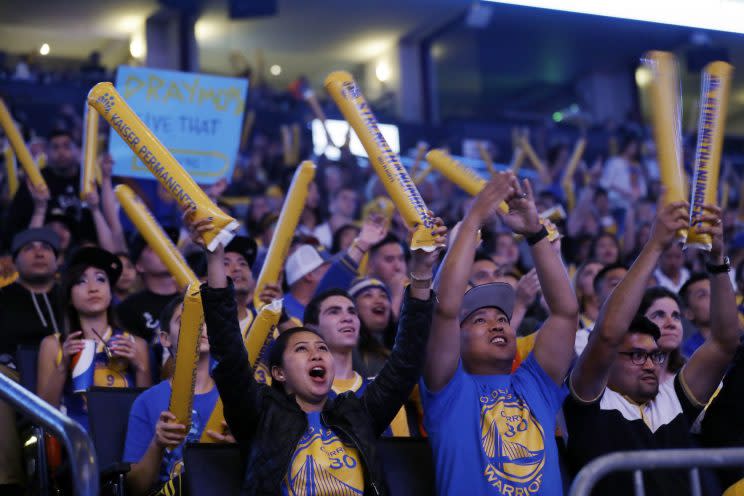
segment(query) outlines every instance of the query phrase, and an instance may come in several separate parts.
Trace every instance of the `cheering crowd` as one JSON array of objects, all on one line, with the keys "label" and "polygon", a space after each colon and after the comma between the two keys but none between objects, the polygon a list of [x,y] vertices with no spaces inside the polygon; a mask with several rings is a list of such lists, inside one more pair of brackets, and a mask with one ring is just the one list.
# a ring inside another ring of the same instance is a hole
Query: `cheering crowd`
[{"label": "cheering crowd", "polygon": [[[206,251],[203,235],[211,229],[210,219],[196,220],[193,211],[182,212],[161,188],[112,176],[113,162],[102,154],[100,186],[80,200],[80,127],[75,121],[36,142],[36,152],[46,154],[45,189],[23,181],[14,193],[4,181],[2,286],[0,293],[0,365],[3,373],[19,381],[18,349],[38,350],[36,394],[88,429],[85,393],[74,389],[70,370],[87,341],[94,340],[95,387],[147,388],[132,405],[122,459],[132,466],[126,477],[129,494],[182,494],[183,444],[190,442],[238,443],[245,466],[243,494],[389,494],[374,449],[380,436],[426,437],[432,448],[437,491],[442,495],[501,494],[505,495],[562,494],[581,467],[601,455],[628,450],[738,446],[744,439],[740,330],[744,317],[744,239],[738,230],[735,184],[721,206],[707,205],[702,230],[713,238],[711,250],[682,249],[677,233],[689,226],[689,203],[668,201],[643,134],[626,131],[614,149],[580,163],[573,177],[564,178],[571,145],[557,142],[546,153],[547,172],[528,182],[509,170],[493,173],[483,191],[471,198],[434,171],[417,184],[423,198],[437,219],[430,233],[443,247],[432,252],[409,249],[411,230],[397,213],[387,219],[376,206],[386,191],[373,172],[342,146],[339,161],[302,152],[319,165],[295,233],[274,230],[296,164],[286,165],[277,133],[258,131],[241,151],[234,176],[203,188],[215,203],[242,222],[240,233],[229,244]],[[168,409],[184,301],[183,291],[160,258],[121,214],[112,187],[124,181],[150,202],[153,212],[200,280],[205,321],[198,347],[192,420],[188,432]],[[6,404],[0,404],[0,494],[22,494],[24,477],[16,417]],[[257,316],[256,302],[267,304],[282,300],[282,312],[273,342],[259,356],[249,357],[244,343]],[[280,279],[256,289],[256,280],[273,236],[292,238]],[[646,492],[663,496],[690,493],[686,471],[645,471]],[[744,476],[744,470],[700,470],[704,494],[721,494]],[[605,477],[594,494],[630,494],[634,483],[629,472]],[[224,407],[224,424],[206,429],[218,403]],[[542,222],[540,214],[560,205],[568,214]],[[70,491],[63,476],[52,477],[61,491]],[[549,237],[545,222],[561,234]],[[571,195],[561,185],[572,183]]]}]

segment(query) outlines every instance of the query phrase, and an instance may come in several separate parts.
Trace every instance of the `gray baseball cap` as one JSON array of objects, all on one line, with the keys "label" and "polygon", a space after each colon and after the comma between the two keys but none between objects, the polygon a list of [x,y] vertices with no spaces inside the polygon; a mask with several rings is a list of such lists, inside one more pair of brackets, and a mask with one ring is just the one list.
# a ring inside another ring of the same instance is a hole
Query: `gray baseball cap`
[{"label": "gray baseball cap", "polygon": [[511,319],[515,302],[515,291],[510,284],[499,282],[495,282],[474,287],[467,291],[464,296],[459,316],[459,320],[461,324],[465,320],[473,313],[481,308],[492,307],[496,308],[502,311],[510,321]]}]

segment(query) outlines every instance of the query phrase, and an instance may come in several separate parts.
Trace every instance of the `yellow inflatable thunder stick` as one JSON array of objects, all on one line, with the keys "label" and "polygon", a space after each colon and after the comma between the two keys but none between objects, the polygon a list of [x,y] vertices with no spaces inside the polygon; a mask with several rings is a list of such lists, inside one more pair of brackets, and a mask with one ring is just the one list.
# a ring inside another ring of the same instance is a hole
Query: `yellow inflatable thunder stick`
[{"label": "yellow inflatable thunder stick", "polygon": [[213,251],[219,244],[226,245],[234,236],[240,224],[216,206],[177,161],[144,124],[124,100],[111,83],[98,83],[88,93],[88,102],[112,127],[122,138],[184,210],[196,205],[195,221],[211,217],[214,229],[204,235],[208,250]]},{"label": "yellow inflatable thunder stick", "polygon": [[208,431],[212,431],[224,435],[226,430],[222,423],[224,420],[224,407],[221,398],[218,398],[203,431],[199,441],[201,443],[217,443],[217,441],[208,435]]},{"label": "yellow inflatable thunder stick", "polygon": [[[457,185],[467,193],[475,197],[486,185],[486,181],[471,169],[460,162],[454,159],[443,151],[435,149],[428,152],[426,157],[431,166]],[[548,231],[548,237],[550,241],[554,241],[560,237],[560,233],[549,223],[544,223],[541,216],[541,221]],[[508,205],[504,201],[498,206],[502,213],[508,213],[509,209]]]},{"label": "yellow inflatable thunder stick", "polygon": [[44,169],[46,167],[47,163],[47,157],[46,153],[41,153],[37,156],[36,161],[37,165],[40,170]]},{"label": "yellow inflatable thunder stick", "polygon": [[117,198],[122,207],[150,248],[155,252],[174,278],[181,289],[198,279],[186,262],[182,255],[151,214],[139,197],[126,185],[117,185],[114,190]]},{"label": "yellow inflatable thunder stick", "polygon": [[324,85],[344,116],[356,133],[367,153],[374,169],[408,226],[415,229],[411,242],[411,249],[422,249],[426,251],[432,251],[437,247],[432,232],[434,220],[411,178],[397,156],[391,149],[379,129],[376,118],[350,73],[342,71],[331,73],[326,79]]},{"label": "yellow inflatable thunder stick", "polygon": [[519,138],[519,145],[527,159],[532,163],[539,175],[542,182],[546,183],[550,183],[550,175],[541,159],[537,155],[529,140],[528,133],[526,133]]},{"label": "yellow inflatable thunder stick", "polygon": [[425,153],[428,148],[428,143],[421,141],[417,143],[416,153],[413,164],[411,167],[409,174],[411,177],[415,177],[419,169]]},{"label": "yellow inflatable thunder stick", "polygon": [[0,124],[4,130],[10,144],[27,177],[36,188],[47,188],[46,183],[32,157],[3,100],[0,97]]},{"label": "yellow inflatable thunder stick", "polygon": [[189,284],[184,297],[183,310],[180,326],[175,363],[175,368],[172,383],[172,392],[169,405],[169,410],[176,418],[175,422],[185,426],[185,432],[189,432],[191,425],[191,420],[196,374],[196,366],[199,356],[199,347],[204,317],[199,280]]},{"label": "yellow inflatable thunder stick", "polygon": [[278,325],[282,310],[283,304],[283,299],[277,299],[268,304],[264,305],[261,309],[251,325],[244,339],[244,343],[248,356],[251,368],[255,368],[258,360],[262,355],[273,340],[273,332]]},{"label": "yellow inflatable thunder stick", "polygon": [[3,151],[4,160],[8,182],[8,189],[9,197],[13,198],[18,189],[19,185],[16,160],[13,150],[9,144],[6,145]]},{"label": "yellow inflatable thunder stick", "polygon": [[487,148],[479,141],[477,147],[478,145],[479,154],[481,158],[486,165],[490,174],[495,176],[496,172],[492,157]]},{"label": "yellow inflatable thunder stick", "polygon": [[312,109],[314,115],[321,123],[325,133],[327,141],[327,146],[337,147],[337,146],[332,139],[327,127],[326,118],[324,111],[318,101],[317,96],[311,88],[303,92],[303,97]]},{"label": "yellow inflatable thunder stick", "polygon": [[728,101],[730,91],[733,67],[725,62],[717,61],[709,64],[704,69],[702,81],[700,104],[701,109],[698,127],[698,138],[695,157],[694,177],[692,185],[690,220],[690,229],[686,242],[686,247],[697,247],[709,252],[712,247],[712,237],[708,234],[700,234],[696,231],[701,224],[700,218],[704,213],[703,205],[716,204],[717,198],[721,153],[723,143]]},{"label": "yellow inflatable thunder stick", "polygon": [[586,140],[584,137],[580,137],[576,142],[574,148],[567,164],[565,172],[562,181],[562,185],[566,198],[569,211],[573,210],[576,200],[575,196],[574,179],[575,172],[583,155],[586,145]]},{"label": "yellow inflatable thunder stick", "polygon": [[428,166],[421,170],[414,176],[413,175],[412,180],[413,184],[417,186],[421,184],[428,176],[431,172],[432,168],[429,164]]},{"label": "yellow inflatable thunder stick", "polygon": [[259,310],[264,304],[258,299],[266,284],[275,284],[280,283],[279,276],[285,262],[289,248],[301,214],[304,208],[309,187],[315,176],[316,166],[310,161],[303,161],[295,172],[280,213],[279,218],[262,267],[254,288],[254,307]]},{"label": "yellow inflatable thunder stick", "polygon": [[[657,51],[650,51],[645,54],[642,63],[651,70],[652,77],[649,87],[654,136],[657,148],[658,163],[662,182],[666,189],[665,201],[669,203],[687,200],[685,192],[681,142],[681,103],[677,61],[672,53]],[[687,236],[687,229],[678,231],[678,238],[683,242]]]},{"label": "yellow inflatable thunder stick", "polygon": [[99,117],[97,112],[90,105],[86,105],[84,115],[83,155],[80,192],[80,199],[84,200],[88,194],[94,187],[97,166],[98,152],[98,123]]}]

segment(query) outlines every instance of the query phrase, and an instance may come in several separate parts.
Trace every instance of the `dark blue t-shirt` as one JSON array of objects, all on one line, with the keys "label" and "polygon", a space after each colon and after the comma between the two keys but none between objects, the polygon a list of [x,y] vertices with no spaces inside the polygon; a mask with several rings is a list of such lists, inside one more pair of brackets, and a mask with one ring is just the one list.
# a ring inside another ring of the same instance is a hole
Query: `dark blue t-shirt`
[{"label": "dark blue t-shirt", "polygon": [[562,487],[555,436],[555,418],[567,393],[567,388],[556,385],[531,354],[512,375],[469,375],[460,364],[452,380],[438,393],[431,393],[421,380],[421,388],[425,414],[424,424],[429,436],[435,459],[438,494],[445,496],[466,495],[562,495]]},{"label": "dark blue t-shirt", "polygon": [[[161,413],[168,410],[172,388],[169,380],[165,380],[143,392],[134,402],[130,412],[123,458],[124,463],[135,463],[140,461],[144,455],[155,434],[155,428]],[[188,442],[198,442],[219,397],[217,388],[213,387],[209,392],[194,395],[192,415],[192,425],[184,443],[170,451],[166,450],[160,467],[159,482],[165,482],[181,473],[183,469],[183,445]]]}]

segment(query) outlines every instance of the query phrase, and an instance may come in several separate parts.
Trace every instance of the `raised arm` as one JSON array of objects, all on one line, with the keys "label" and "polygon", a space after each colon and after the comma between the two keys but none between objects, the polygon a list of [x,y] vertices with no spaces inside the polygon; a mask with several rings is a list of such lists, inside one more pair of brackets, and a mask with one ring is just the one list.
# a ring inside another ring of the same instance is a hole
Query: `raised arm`
[{"label": "raised arm", "polygon": [[33,203],[33,211],[28,228],[37,228],[44,227],[48,205],[50,198],[50,192],[46,186],[36,187],[31,181],[27,179],[26,184]]},{"label": "raised arm", "polygon": [[[207,283],[201,286],[204,315],[210,347],[210,353],[217,363],[212,372],[215,381],[224,406],[225,417],[236,440],[240,443],[244,443],[250,439],[258,419],[261,386],[255,382],[240,330],[233,285],[228,282],[224,266],[224,248],[220,245],[212,252],[206,251],[208,267]],[[195,243],[204,246],[202,234],[213,227],[208,219],[193,223],[193,209],[183,216]]]},{"label": "raised arm", "polygon": [[[699,347],[681,371],[684,381],[695,400],[702,404],[706,404],[718,386],[735,354],[739,341],[740,331],[737,312],[736,298],[727,270],[710,274],[711,293],[710,298],[711,333],[704,344]],[[724,248],[722,214],[721,209],[715,206],[706,206],[706,211],[701,220],[711,225],[698,228],[698,232],[712,235],[713,241],[708,263],[714,266],[722,266],[724,262]]]},{"label": "raised arm", "polygon": [[535,268],[550,314],[537,336],[534,352],[536,360],[547,374],[558,384],[562,383],[573,358],[575,335],[578,328],[579,307],[559,253],[551,245],[544,227],[540,223],[530,182],[525,180],[524,191],[515,179],[514,184],[517,193],[509,202],[509,213],[501,216],[505,222],[515,233],[523,235],[531,246],[531,253],[535,264]]},{"label": "raised arm", "polygon": [[[380,435],[388,426],[409,396],[420,377],[425,357],[422,352],[429,334],[435,298],[431,286],[434,267],[441,249],[428,253],[422,250],[415,250],[412,254],[412,282],[405,291],[395,343],[392,352],[385,365],[376,378],[367,387],[362,397],[365,407],[374,420],[376,434]],[[433,232],[444,247],[446,230],[439,218]]]},{"label": "raised arm", "polygon": [[677,230],[688,227],[688,202],[676,202],[659,208],[650,238],[626,276],[614,290],[601,309],[596,325],[587,345],[571,375],[570,381],[573,392],[581,400],[590,401],[596,399],[603,391],[606,386],[611,366],[623,341],[629,323],[638,310],[648,280],[654,269],[663,250],[675,240]]},{"label": "raised arm", "polygon": [[467,276],[470,272],[478,243],[478,232],[496,213],[501,202],[513,194],[512,181],[515,177],[511,171],[496,174],[476,197],[470,209],[460,225],[456,236],[438,274],[438,299],[434,312],[430,337],[426,349],[426,361],[424,369],[424,380],[428,389],[433,392],[438,392],[447,385],[456,372],[460,357],[460,332],[459,313],[462,301],[467,288]]},{"label": "raised arm", "polygon": [[100,247],[112,253],[117,253],[122,250],[116,245],[110,228],[101,210],[100,197],[95,185],[86,196],[85,200],[92,215],[96,232],[98,243]]},{"label": "raised arm", "polygon": [[110,155],[106,154],[100,159],[101,177],[101,203],[103,216],[110,229],[113,243],[115,249],[114,253],[128,251],[123,229],[119,216],[116,197],[113,190],[112,175],[113,160]]}]

